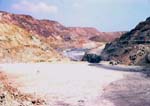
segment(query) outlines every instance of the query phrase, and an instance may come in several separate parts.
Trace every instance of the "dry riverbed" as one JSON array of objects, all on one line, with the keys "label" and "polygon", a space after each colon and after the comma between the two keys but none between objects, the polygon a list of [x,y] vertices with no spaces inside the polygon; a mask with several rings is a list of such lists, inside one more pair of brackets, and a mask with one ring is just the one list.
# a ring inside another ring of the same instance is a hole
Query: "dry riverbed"
[{"label": "dry riverbed", "polygon": [[[1,74],[1,80],[4,85],[4,87],[8,88],[8,86],[14,88],[17,93],[19,92],[19,96],[22,95],[22,97],[27,99],[22,99],[17,96],[19,98],[15,101],[20,101],[22,100],[29,104],[21,104],[24,106],[32,106],[36,105],[45,106],[149,106],[150,104],[150,79],[146,78],[145,74],[137,72],[128,72],[126,67],[114,68],[111,66],[107,67],[107,65],[100,64],[78,63],[45,63],[29,64],[25,64],[19,63],[21,64],[1,64],[0,66],[2,71]],[[8,92],[13,92],[10,90],[4,89]],[[16,106],[21,106],[21,105],[13,105]],[[14,93],[9,93],[12,94]]]}]

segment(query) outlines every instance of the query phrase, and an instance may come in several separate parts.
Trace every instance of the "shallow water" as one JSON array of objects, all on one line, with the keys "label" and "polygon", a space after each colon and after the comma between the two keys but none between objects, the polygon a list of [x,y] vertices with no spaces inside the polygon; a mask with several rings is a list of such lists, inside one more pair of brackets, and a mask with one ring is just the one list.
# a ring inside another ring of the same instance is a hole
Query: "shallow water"
[{"label": "shallow water", "polygon": [[89,49],[77,48],[72,48],[74,49],[70,49],[63,51],[63,55],[66,57],[70,58],[72,60],[77,61],[81,61],[83,57],[85,54]]}]

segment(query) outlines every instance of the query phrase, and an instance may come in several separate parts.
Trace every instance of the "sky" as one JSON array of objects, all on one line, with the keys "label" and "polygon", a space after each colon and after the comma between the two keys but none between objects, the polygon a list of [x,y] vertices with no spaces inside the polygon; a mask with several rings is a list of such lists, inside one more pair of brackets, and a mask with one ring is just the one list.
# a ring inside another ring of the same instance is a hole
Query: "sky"
[{"label": "sky", "polygon": [[106,31],[110,32],[115,31],[126,31],[130,30],[136,26],[140,21],[144,21],[146,18],[150,16],[150,0],[0,0],[0,10],[3,11],[20,14],[27,14],[39,19],[48,19],[57,21],[66,26],[71,26],[90,27],[94,27],[100,30],[101,31]]}]

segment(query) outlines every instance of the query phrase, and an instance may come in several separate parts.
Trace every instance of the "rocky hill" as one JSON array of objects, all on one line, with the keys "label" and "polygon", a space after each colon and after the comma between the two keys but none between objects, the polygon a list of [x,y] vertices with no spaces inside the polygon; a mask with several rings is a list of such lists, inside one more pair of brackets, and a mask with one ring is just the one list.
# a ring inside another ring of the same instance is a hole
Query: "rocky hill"
[{"label": "rocky hill", "polygon": [[109,42],[115,39],[116,38],[120,37],[123,32],[118,32],[108,33],[100,32],[94,28],[69,27],[66,27],[55,21],[47,20],[42,20],[36,19],[31,16],[28,15],[14,14],[6,12],[0,11],[0,52],[0,61],[3,62],[33,62],[48,61],[59,60],[63,58],[58,51],[69,48],[81,48],[85,44],[93,42],[96,44],[100,42]]},{"label": "rocky hill", "polygon": [[126,33],[118,39],[117,38],[114,42],[110,43],[107,44],[102,54],[102,56],[104,60],[112,60],[119,61],[121,63],[131,65],[149,65],[150,63],[150,17],[145,20],[147,21],[141,22],[133,29],[129,32]]},{"label": "rocky hill", "polygon": [[8,23],[2,22],[0,20],[0,62],[41,62],[46,61],[48,62],[53,61],[57,59],[61,59],[63,57],[58,53],[51,47],[50,47],[48,43],[47,43],[41,38],[36,35],[33,35],[29,33],[23,29],[19,27]]}]

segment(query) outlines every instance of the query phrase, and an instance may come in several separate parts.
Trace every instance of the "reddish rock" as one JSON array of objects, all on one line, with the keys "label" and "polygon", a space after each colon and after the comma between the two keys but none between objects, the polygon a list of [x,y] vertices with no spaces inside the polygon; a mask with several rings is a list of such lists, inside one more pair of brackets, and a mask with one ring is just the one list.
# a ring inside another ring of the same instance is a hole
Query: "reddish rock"
[{"label": "reddish rock", "polygon": [[[31,16],[22,14],[14,14],[6,12],[0,11],[0,40],[3,42],[0,42],[2,47],[0,49],[2,52],[0,53],[0,57],[4,62],[6,58],[6,60],[9,61],[14,61],[17,57],[17,62],[23,61],[26,62],[34,60],[37,61],[49,61],[52,57],[56,58],[57,57],[61,57],[57,51],[55,50],[63,50],[69,48],[80,48],[87,44],[91,44],[94,42],[96,46],[98,44],[96,43],[105,42],[109,42],[121,36],[123,32],[112,32],[114,33],[101,32],[94,28],[86,27],[66,27],[55,21],[47,20],[42,20],[36,19]],[[5,58],[4,60],[1,58]],[[38,51],[38,53],[35,52]],[[40,59],[37,58],[40,57]],[[7,41],[10,40],[9,42]],[[16,56],[11,56],[14,55]]]}]

